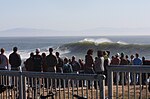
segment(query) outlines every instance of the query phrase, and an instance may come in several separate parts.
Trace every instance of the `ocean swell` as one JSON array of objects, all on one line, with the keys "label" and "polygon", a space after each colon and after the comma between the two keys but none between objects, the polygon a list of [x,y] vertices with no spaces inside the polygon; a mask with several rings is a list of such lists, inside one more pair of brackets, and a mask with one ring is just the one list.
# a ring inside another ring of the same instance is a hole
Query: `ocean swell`
[{"label": "ocean swell", "polygon": [[139,53],[143,56],[145,56],[149,57],[150,55],[150,45],[145,45],[133,44],[129,44],[122,42],[115,42],[117,43],[110,42],[106,42],[96,43],[91,40],[89,41],[90,40],[86,40],[82,41],[73,43],[65,44],[60,47],[60,49],[64,49],[64,48],[70,51],[70,55],[71,53],[74,54],[78,54],[82,55],[86,54],[86,51],[91,48],[92,49],[94,50],[94,54],[96,54],[97,50],[107,50],[111,52],[111,55],[116,55],[114,54],[123,52],[128,55],[132,54]]}]

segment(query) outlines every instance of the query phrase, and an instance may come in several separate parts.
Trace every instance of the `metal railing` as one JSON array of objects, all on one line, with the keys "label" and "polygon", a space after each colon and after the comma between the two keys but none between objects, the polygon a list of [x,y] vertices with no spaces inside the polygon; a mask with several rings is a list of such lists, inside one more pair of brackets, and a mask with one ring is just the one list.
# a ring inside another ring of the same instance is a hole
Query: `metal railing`
[{"label": "metal railing", "polygon": [[[124,66],[108,66],[107,71],[107,80],[108,90],[105,84],[105,76],[103,75],[89,74],[81,74],[63,73],[37,72],[29,72],[25,71],[21,72],[15,71],[9,71],[5,70],[5,71],[0,70],[0,85],[6,85],[6,89],[0,93],[0,99],[49,99],[49,97],[51,97],[50,99],[78,99],[79,97],[85,99],[105,99],[105,91],[108,91],[108,94],[106,92],[106,96],[108,95],[108,99],[114,99],[112,98],[119,99],[149,99],[150,97],[150,93],[148,89],[149,85],[149,81],[150,66],[143,65],[141,66],[128,65]],[[133,83],[131,83],[131,75],[133,78],[132,77]],[[11,88],[7,86],[11,86],[12,84],[13,88]],[[143,83],[144,80],[144,85]]]},{"label": "metal railing", "polygon": [[0,71],[0,85],[15,86],[12,88],[7,88],[1,93],[0,94],[0,98],[3,99],[78,99],[79,97],[85,99],[105,99],[105,80],[104,82],[105,77],[104,75],[88,74],[83,74],[57,73],[43,72],[45,73],[39,72],[29,72],[25,71],[21,72],[15,71],[11,71],[3,70],[5,71]]},{"label": "metal railing", "polygon": [[148,90],[148,86],[150,82],[147,80],[149,80],[150,66],[143,65],[139,66],[133,65],[126,65],[122,66],[108,66],[107,70],[108,77],[107,75],[108,85],[108,99],[114,99],[112,98],[119,99],[148,99],[150,98],[150,94]]}]

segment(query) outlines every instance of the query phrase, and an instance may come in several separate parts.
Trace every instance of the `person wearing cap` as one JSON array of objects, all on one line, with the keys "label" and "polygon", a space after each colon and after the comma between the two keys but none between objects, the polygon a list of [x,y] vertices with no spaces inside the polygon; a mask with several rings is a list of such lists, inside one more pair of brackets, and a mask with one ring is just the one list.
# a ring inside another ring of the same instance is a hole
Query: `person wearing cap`
[{"label": "person wearing cap", "polygon": [[42,56],[38,53],[40,53],[40,49],[38,47],[35,52],[37,53],[33,56],[33,60],[34,64],[33,66],[34,66],[33,70],[37,72],[41,72],[42,66]]},{"label": "person wearing cap", "polygon": [[55,68],[57,64],[57,59],[55,55],[53,55],[53,49],[51,48],[49,48],[49,54],[50,55],[46,56],[46,64],[48,67],[48,72],[56,72],[56,69]]},{"label": "person wearing cap", "polygon": [[20,54],[17,53],[18,49],[19,48],[15,47],[14,46],[13,51],[9,56],[9,62],[11,66],[11,70],[18,70],[19,66],[21,66],[21,61],[22,63],[21,59]]}]

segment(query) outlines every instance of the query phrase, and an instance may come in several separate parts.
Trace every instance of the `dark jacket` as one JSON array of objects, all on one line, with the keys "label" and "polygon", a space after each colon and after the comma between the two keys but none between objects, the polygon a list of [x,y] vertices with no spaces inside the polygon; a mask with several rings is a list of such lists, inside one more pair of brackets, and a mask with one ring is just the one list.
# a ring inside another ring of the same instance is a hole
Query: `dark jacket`
[{"label": "dark jacket", "polygon": [[9,58],[9,62],[10,64],[12,69],[15,68],[19,67],[21,64],[21,58],[19,54],[14,52],[10,54]]},{"label": "dark jacket", "polygon": [[33,69],[35,71],[41,72],[42,68],[42,59],[41,55],[34,55],[33,60],[34,63],[33,66],[34,64]]},{"label": "dark jacket", "polygon": [[55,56],[51,54],[49,54],[46,58],[46,64],[48,67],[48,71],[50,72],[54,72],[55,70],[54,71],[54,66],[58,65],[57,64],[57,61],[56,56]]}]

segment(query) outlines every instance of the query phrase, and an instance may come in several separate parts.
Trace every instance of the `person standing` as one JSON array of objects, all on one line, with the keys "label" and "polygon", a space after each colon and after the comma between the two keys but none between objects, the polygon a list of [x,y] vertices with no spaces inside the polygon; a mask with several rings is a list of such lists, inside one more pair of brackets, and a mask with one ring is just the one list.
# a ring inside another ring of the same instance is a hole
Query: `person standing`
[{"label": "person standing", "polygon": [[59,73],[63,73],[63,72],[62,68],[64,63],[62,58],[60,56],[59,52],[56,52],[57,63],[56,66],[56,72]]},{"label": "person standing", "polygon": [[[142,61],[139,57],[139,54],[137,53],[136,52],[135,57],[133,61],[133,64],[136,65],[142,65]],[[140,82],[140,74],[138,73],[136,73],[136,81],[138,85]]]},{"label": "person standing", "polygon": [[[22,71],[21,64],[22,61],[21,60],[20,54],[17,53],[18,49],[17,47],[13,47],[13,51],[9,56],[9,62],[11,66],[11,70],[15,70],[16,71],[20,69],[20,71]],[[12,77],[12,84],[17,85],[18,81],[17,83],[17,78],[15,77],[16,78]]]},{"label": "person standing", "polygon": [[90,49],[87,51],[87,55],[85,57],[85,73],[90,74],[94,74],[95,73],[93,68],[94,64],[93,56],[91,55],[93,55],[93,51],[94,50]]},{"label": "person standing", "polygon": [[[118,52],[113,59],[111,61],[111,65],[115,65],[115,66],[120,64],[120,57],[119,59],[120,54]],[[119,81],[119,73],[118,72],[114,72],[113,75],[114,79],[113,77],[114,81],[113,79],[115,85],[116,83],[117,85],[117,81]]]},{"label": "person standing", "polygon": [[106,77],[105,83],[107,86],[108,81],[108,77],[106,76],[108,76],[107,71],[107,67],[110,65],[111,61],[109,57],[110,55],[110,51],[103,51],[104,63],[104,71],[105,69],[104,74]]},{"label": "person standing", "polygon": [[33,71],[34,64],[33,60],[34,54],[32,51],[30,54],[30,57],[26,60],[24,64],[25,64],[26,71]]},{"label": "person standing", "polygon": [[9,62],[11,66],[11,70],[18,70],[19,66],[21,66],[21,61],[22,63],[21,59],[20,54],[17,53],[18,49],[19,48],[15,47],[14,46],[13,51],[9,56]]},{"label": "person standing", "polygon": [[[48,72],[52,72],[56,73],[56,71],[57,59],[55,55],[53,55],[53,48],[49,48],[49,55],[46,56],[46,65],[48,69],[47,70]],[[49,80],[51,87],[54,87],[54,89],[56,85],[55,84],[55,79],[52,79],[52,84]]]},{"label": "person standing", "polygon": [[74,56],[72,56],[72,60],[70,64],[72,65],[73,72],[77,74],[77,72],[78,74],[81,68],[79,63],[78,62],[77,60],[76,62],[76,57]]},{"label": "person standing", "polygon": [[57,64],[57,59],[55,55],[53,55],[52,51],[53,53],[53,49],[51,48],[49,48],[49,54],[50,55],[46,56],[46,64],[48,67],[48,72],[56,72],[55,67]]},{"label": "person standing", "polygon": [[104,74],[104,61],[103,52],[101,51],[97,51],[97,57],[95,58],[94,67],[95,65],[95,70],[96,74]]},{"label": "person standing", "polygon": [[[99,50],[98,52],[97,50],[97,57],[95,58],[94,67],[95,65],[95,70],[96,74],[104,74],[104,61],[103,52]],[[95,81],[94,86],[96,90],[97,88],[96,82]],[[99,87],[101,84],[99,80],[98,83]]]},{"label": "person standing", "polygon": [[46,53],[42,53],[42,70],[43,72],[47,72],[48,68],[46,64]]},{"label": "person standing", "polygon": [[33,57],[34,66],[33,64],[34,68],[32,69],[37,72],[41,72],[42,70],[42,56],[38,53],[40,53],[40,49],[38,48],[36,49],[36,53]]},{"label": "person standing", "polygon": [[[1,48],[0,52],[1,50],[0,59],[0,70],[7,70],[8,68],[8,59],[4,54],[5,50],[6,49],[2,48]],[[1,78],[0,76],[0,82],[3,82],[1,83],[6,85],[8,82],[6,84],[6,81],[8,81],[7,77],[5,75],[3,79],[3,77]]]},{"label": "person standing", "polygon": [[[93,49],[89,49],[87,52],[87,55],[85,55],[85,71],[84,69],[85,73],[86,74],[95,74],[94,67],[94,62],[92,54],[93,56]],[[89,81],[88,82],[88,89],[90,89],[90,85],[94,83]]]},{"label": "person standing", "polygon": [[[126,85],[126,75],[125,77],[126,73],[127,72],[120,72],[120,79],[119,83],[120,85],[124,83],[124,85]],[[128,62],[125,58],[124,53],[121,53],[120,62],[121,67],[122,65],[125,66],[123,65],[128,65]],[[123,81],[124,78],[124,82]]]},{"label": "person standing", "polygon": [[[135,84],[134,83],[134,74],[135,73],[131,72],[130,73],[131,85]],[[131,55],[130,58],[130,65],[134,65],[133,61],[134,59],[134,55]]]},{"label": "person standing", "polygon": [[4,55],[5,50],[6,49],[2,48],[1,48],[0,52],[1,50],[0,59],[0,70],[4,70],[8,69],[8,57],[7,59],[6,55]]}]

